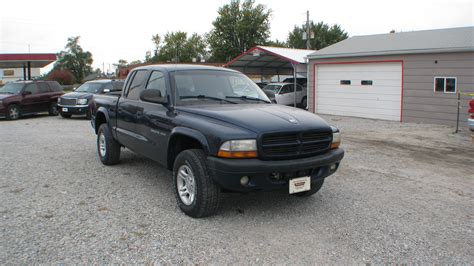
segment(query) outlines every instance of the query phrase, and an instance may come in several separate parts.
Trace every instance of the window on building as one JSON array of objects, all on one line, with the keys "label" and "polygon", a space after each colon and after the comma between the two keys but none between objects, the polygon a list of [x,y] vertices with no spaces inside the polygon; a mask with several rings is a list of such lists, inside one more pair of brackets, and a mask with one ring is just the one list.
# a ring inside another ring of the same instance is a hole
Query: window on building
[{"label": "window on building", "polygon": [[371,85],[373,85],[373,81],[371,80],[361,80],[361,85],[373,86]]},{"label": "window on building", "polygon": [[434,80],[434,92],[451,93],[456,93],[457,89],[457,81],[455,77],[435,77]]},{"label": "window on building", "polygon": [[351,85],[351,80],[340,80],[340,85]]}]

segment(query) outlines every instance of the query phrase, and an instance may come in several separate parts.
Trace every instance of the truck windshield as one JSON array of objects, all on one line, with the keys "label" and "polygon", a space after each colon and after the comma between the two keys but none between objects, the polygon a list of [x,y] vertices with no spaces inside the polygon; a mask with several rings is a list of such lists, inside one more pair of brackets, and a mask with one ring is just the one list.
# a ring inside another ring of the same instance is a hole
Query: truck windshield
[{"label": "truck windshield", "polygon": [[82,92],[93,93],[97,93],[102,86],[102,84],[100,83],[85,83],[79,87],[74,91],[77,92]]},{"label": "truck windshield", "polygon": [[180,71],[172,72],[171,76],[174,82],[177,102],[177,105],[182,105],[195,104],[204,102],[211,104],[224,104],[247,103],[272,103],[257,85],[244,75],[239,73],[215,70],[190,70],[188,71]]},{"label": "truck windshield", "polygon": [[16,94],[20,93],[21,89],[23,88],[24,84],[20,83],[7,83],[6,85],[0,88],[0,94]]}]

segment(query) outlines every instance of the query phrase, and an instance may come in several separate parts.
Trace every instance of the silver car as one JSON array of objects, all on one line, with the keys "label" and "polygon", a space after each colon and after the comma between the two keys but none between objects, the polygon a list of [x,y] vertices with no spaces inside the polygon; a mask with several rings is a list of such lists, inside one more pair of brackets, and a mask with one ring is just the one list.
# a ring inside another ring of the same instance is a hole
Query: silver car
[{"label": "silver car", "polygon": [[[295,91],[294,88],[295,85],[292,83],[270,83],[263,88],[264,91],[268,91],[274,94],[275,98],[270,100],[273,100],[278,104],[293,106],[294,104]],[[307,100],[306,89],[296,83],[296,105],[306,109],[307,104]]]}]

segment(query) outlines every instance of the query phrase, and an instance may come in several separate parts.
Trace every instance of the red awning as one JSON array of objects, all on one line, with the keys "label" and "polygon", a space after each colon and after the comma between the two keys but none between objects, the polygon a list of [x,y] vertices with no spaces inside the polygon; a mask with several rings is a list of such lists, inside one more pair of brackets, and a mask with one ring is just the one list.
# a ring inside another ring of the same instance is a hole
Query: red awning
[{"label": "red awning", "polygon": [[40,68],[44,67],[57,60],[56,54],[0,54],[0,69],[9,68],[22,68],[27,65],[29,61],[31,68]]}]

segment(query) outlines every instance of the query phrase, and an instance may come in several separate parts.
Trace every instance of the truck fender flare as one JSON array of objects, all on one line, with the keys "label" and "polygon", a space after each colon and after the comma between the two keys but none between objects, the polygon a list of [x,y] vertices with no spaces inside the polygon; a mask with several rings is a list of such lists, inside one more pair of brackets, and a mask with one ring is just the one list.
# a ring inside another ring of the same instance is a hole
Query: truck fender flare
[{"label": "truck fender flare", "polygon": [[[196,130],[190,128],[182,127],[175,127],[171,132],[170,134],[169,141],[171,141],[175,135],[182,135],[193,138],[200,142],[203,148],[205,153],[209,154],[210,151],[208,142],[205,136],[200,132]],[[168,142],[168,150],[169,148],[170,142]]]},{"label": "truck fender flare", "polygon": [[96,134],[98,133],[97,118],[98,114],[103,114],[105,117],[105,122],[108,126],[112,133],[113,132],[114,132],[111,127],[110,123],[109,122],[110,120],[109,115],[106,108],[104,107],[99,107],[96,112],[94,120],[94,127]]}]

